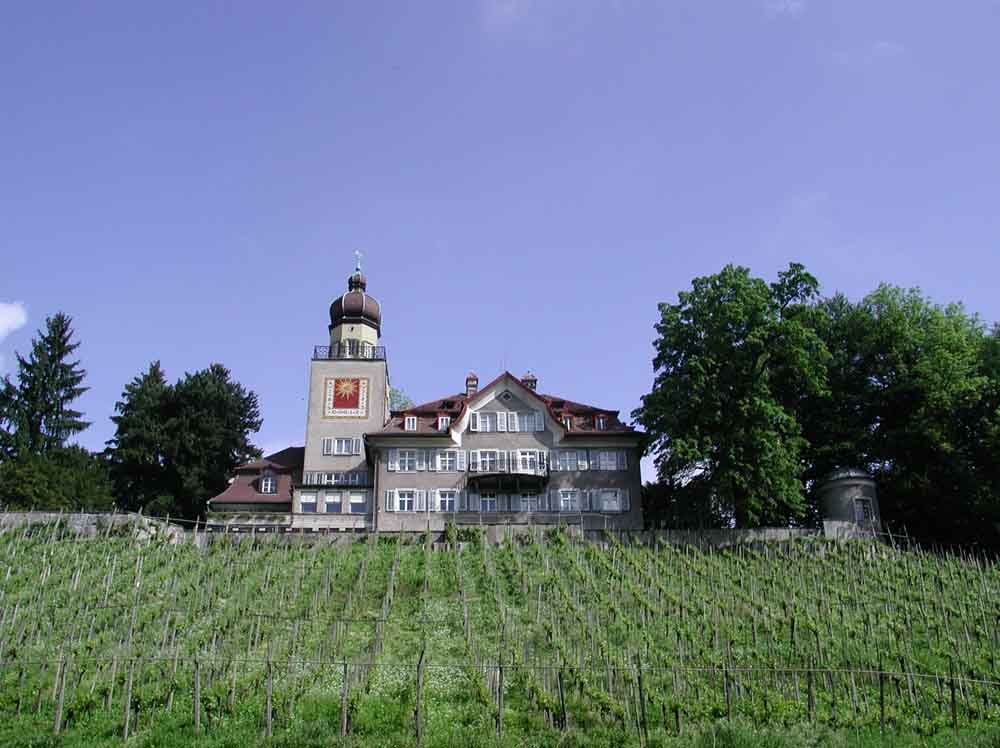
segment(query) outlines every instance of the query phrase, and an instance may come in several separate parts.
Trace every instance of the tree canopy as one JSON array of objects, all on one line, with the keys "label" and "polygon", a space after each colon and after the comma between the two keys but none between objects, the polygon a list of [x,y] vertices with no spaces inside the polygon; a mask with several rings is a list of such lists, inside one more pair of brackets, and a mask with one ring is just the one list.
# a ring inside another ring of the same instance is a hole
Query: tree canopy
[{"label": "tree canopy", "polygon": [[1000,519],[1000,477],[995,456],[1000,445],[1000,331],[989,330],[959,305],[938,306],[918,291],[883,284],[856,303],[839,294],[820,299],[818,281],[795,263],[770,284],[741,267],[727,266],[717,274],[693,280],[691,291],[680,292],[677,304],[661,304],[652,389],[632,416],[647,429],[660,483],[649,489],[653,513],[690,523],[691,518],[747,526],[815,521],[818,513],[808,490],[834,468],[864,468],[876,477],[883,519],[922,537],[938,540],[996,542],[993,524]]},{"label": "tree canopy", "polygon": [[106,450],[116,497],[120,506],[154,513],[193,518],[204,515],[207,500],[224,490],[236,466],[260,456],[260,450],[251,443],[251,436],[262,426],[257,395],[231,379],[230,371],[219,363],[185,376],[173,385],[167,383],[159,362],[153,362],[148,370],[126,385],[112,418],[117,429]]},{"label": "tree canopy", "polygon": [[6,376],[0,386],[0,504],[10,509],[86,509],[109,508],[112,500],[106,469],[102,461],[81,447],[67,443],[71,437],[83,431],[90,425],[72,404],[88,389],[82,384],[86,374],[78,360],[71,360],[80,343],[73,340],[72,318],[61,312],[46,319],[44,327],[32,341],[30,354],[26,357],[17,354],[17,372],[15,381]]},{"label": "tree canopy", "polygon": [[811,324],[808,303],[817,293],[818,282],[799,265],[791,265],[772,285],[751,276],[747,268],[728,265],[718,274],[693,280],[692,290],[680,293],[676,304],[661,304],[654,364],[656,376],[652,392],[643,397],[642,405],[633,415],[649,433],[661,481],[683,484],[696,478],[731,515],[737,526],[783,523],[805,515],[800,456],[807,446],[793,410],[800,398],[824,391],[823,369],[828,353]]}]

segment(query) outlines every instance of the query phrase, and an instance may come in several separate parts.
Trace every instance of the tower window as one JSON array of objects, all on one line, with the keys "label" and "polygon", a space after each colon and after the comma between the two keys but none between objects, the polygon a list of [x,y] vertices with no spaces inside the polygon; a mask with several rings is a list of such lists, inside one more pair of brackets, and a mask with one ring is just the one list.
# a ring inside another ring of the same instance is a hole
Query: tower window
[{"label": "tower window", "polygon": [[404,420],[404,429],[407,431],[417,431],[417,418],[414,416],[406,416]]}]

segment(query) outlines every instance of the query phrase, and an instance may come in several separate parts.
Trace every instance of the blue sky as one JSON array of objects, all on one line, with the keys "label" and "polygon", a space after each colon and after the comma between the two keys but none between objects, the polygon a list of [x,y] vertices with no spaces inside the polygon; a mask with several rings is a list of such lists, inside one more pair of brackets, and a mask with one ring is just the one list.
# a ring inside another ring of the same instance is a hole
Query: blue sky
[{"label": "blue sky", "polygon": [[436,0],[431,2],[165,3],[14,3],[4,8],[0,26],[0,365],[7,370],[46,316],[62,309],[74,317],[90,388],[80,405],[94,424],[80,440],[96,450],[112,433],[109,417],[124,384],[158,358],[172,380],[218,360],[259,395],[265,422],[257,441],[268,450],[303,441],[308,360],[313,345],[325,343],[329,302],[343,291],[356,248],[364,252],[370,292],[382,301],[392,381],[419,401],[459,390],[470,368],[489,380],[502,368],[538,374],[541,390],[629,412],[649,388],[656,303],[673,300],[694,278],[736,261],[769,278],[790,261],[803,261],[830,294],[839,289],[857,298],[881,281],[920,287],[939,302],[959,300],[990,322],[1000,319],[997,279],[1000,226],[1000,7],[995,0],[939,3],[779,0],[644,2],[624,0]]}]

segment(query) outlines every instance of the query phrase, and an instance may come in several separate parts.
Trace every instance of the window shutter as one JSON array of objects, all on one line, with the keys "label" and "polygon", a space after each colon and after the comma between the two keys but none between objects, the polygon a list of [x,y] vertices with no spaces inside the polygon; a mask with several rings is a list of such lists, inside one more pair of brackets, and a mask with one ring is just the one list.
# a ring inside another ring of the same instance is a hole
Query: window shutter
[{"label": "window shutter", "polygon": [[507,431],[507,413],[503,411],[497,412],[497,431]]},{"label": "window shutter", "polygon": [[535,411],[535,431],[545,431],[544,420],[544,413],[541,411]]},{"label": "window shutter", "polygon": [[353,440],[354,444],[353,445],[353,454],[357,455],[361,455],[362,451],[362,441],[359,437]]},{"label": "window shutter", "polygon": [[551,459],[549,467],[549,471],[555,472],[560,470],[560,457],[561,451],[553,449],[549,454]]},{"label": "window shutter", "polygon": [[547,511],[548,507],[548,492],[543,491],[538,494],[538,511]]},{"label": "window shutter", "polygon": [[617,452],[618,458],[617,464],[618,470],[626,470],[628,466],[628,454],[626,450],[621,450]]},{"label": "window shutter", "polygon": [[626,512],[630,511],[630,489],[621,489],[620,492],[620,504],[622,512]]},{"label": "window shutter", "polygon": [[507,452],[504,450],[498,450],[498,472],[507,472],[508,468]]},{"label": "window shutter", "polygon": [[478,450],[469,450],[469,468],[468,468],[470,472],[478,472],[479,466],[479,455]]},{"label": "window shutter", "polygon": [[440,489],[432,490],[429,491],[429,511],[436,512],[440,511],[440,502],[441,498]]},{"label": "window shutter", "polygon": [[387,471],[398,471],[398,451],[395,449],[388,450]]},{"label": "window shutter", "polygon": [[322,455],[330,455],[332,452],[332,438],[322,438]]},{"label": "window shutter", "polygon": [[466,463],[467,463],[465,450],[458,450],[456,460],[456,470],[462,472],[466,471]]},{"label": "window shutter", "polygon": [[578,470],[583,471],[588,470],[587,453],[587,449],[580,449],[582,450],[577,450]]},{"label": "window shutter", "polygon": [[470,511],[477,512],[481,510],[480,497],[478,493],[474,492],[470,492],[468,495],[469,509]]},{"label": "window shutter", "polygon": [[440,450],[430,449],[427,453],[427,471],[438,471],[438,456]]},{"label": "window shutter", "polygon": [[521,511],[520,500],[520,496],[517,494],[511,494],[509,498],[510,504],[510,511],[514,512]]},{"label": "window shutter", "polygon": [[388,489],[385,493],[385,510],[389,512],[395,511],[394,491],[392,489]]},{"label": "window shutter", "polygon": [[459,490],[458,493],[458,498],[457,503],[459,511],[467,511],[467,492],[464,490]]},{"label": "window shutter", "polygon": [[518,413],[514,412],[510,412],[507,417],[508,417],[508,430],[511,432],[515,432],[519,431],[518,418]]},{"label": "window shutter", "polygon": [[416,468],[418,471],[422,471],[426,469],[426,450],[422,449],[418,449],[416,452]]},{"label": "window shutter", "polygon": [[599,450],[589,449],[588,452],[589,460],[589,464],[590,470],[600,470]]},{"label": "window shutter", "polygon": [[589,489],[584,491],[581,491],[580,504],[582,511],[593,511],[599,508],[597,505],[599,502],[598,496],[599,492],[595,490]]},{"label": "window shutter", "polygon": [[469,429],[474,432],[479,430],[479,415],[476,411],[470,414],[470,425]]}]

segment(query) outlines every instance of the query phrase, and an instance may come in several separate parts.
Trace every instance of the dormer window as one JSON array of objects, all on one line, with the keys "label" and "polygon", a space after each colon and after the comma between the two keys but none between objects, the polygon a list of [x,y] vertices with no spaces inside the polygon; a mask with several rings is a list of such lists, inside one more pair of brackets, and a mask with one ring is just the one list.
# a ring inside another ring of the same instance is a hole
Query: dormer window
[{"label": "dormer window", "polygon": [[450,426],[450,422],[451,420],[449,416],[438,416],[438,430],[443,431],[447,430]]},{"label": "dormer window", "polygon": [[404,431],[417,431],[417,416],[406,416],[404,419]]},{"label": "dormer window", "polygon": [[566,430],[571,430],[572,428],[573,419],[571,415],[562,415],[562,424]]},{"label": "dormer window", "polygon": [[604,415],[597,415],[595,421],[595,425],[597,430],[607,430],[607,417]]},{"label": "dormer window", "polygon": [[263,494],[276,494],[277,490],[277,484],[276,479],[271,473],[265,473],[260,482],[260,492]]}]

